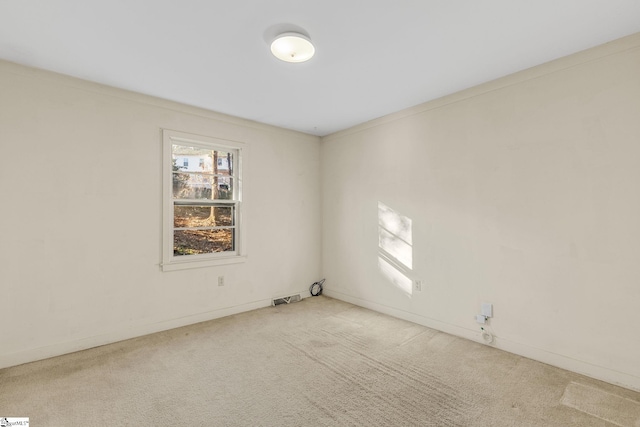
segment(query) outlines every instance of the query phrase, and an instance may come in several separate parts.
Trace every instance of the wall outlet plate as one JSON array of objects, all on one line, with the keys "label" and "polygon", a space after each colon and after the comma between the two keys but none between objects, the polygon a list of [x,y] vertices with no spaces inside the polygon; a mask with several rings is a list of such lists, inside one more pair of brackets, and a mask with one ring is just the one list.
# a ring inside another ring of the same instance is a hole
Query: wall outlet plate
[{"label": "wall outlet plate", "polygon": [[487,318],[483,315],[482,314],[478,314],[477,316],[476,314],[476,322],[480,324],[486,324],[486,322]]},{"label": "wall outlet plate", "polygon": [[481,307],[481,314],[486,317],[493,317],[493,308],[491,303],[483,303]]},{"label": "wall outlet plate", "polygon": [[420,280],[414,280],[413,285],[413,290],[416,291],[422,291],[422,286],[423,282]]}]

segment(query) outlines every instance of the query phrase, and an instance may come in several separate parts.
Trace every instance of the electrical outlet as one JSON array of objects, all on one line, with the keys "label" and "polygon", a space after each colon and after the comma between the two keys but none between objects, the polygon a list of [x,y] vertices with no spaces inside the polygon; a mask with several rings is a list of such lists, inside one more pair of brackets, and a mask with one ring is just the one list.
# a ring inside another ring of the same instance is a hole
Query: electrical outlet
[{"label": "electrical outlet", "polygon": [[223,286],[225,285],[224,280],[224,276],[218,276],[218,286]]},{"label": "electrical outlet", "polygon": [[414,284],[413,289],[415,291],[422,291],[422,286],[423,282],[420,280],[414,280]]},{"label": "electrical outlet", "polygon": [[483,303],[481,306],[481,314],[485,316],[486,317],[493,317],[493,305],[490,303]]}]

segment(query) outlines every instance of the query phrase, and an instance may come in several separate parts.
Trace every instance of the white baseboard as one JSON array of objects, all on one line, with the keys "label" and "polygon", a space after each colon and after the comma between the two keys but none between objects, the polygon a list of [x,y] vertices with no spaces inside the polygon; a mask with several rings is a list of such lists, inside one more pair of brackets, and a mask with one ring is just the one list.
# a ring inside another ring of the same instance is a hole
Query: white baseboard
[{"label": "white baseboard", "polygon": [[[149,324],[135,325],[122,330],[118,330],[103,334],[50,345],[41,347],[24,350],[8,354],[0,354],[0,369],[23,364],[92,348],[176,328],[224,317],[270,306],[273,299],[266,299],[235,306],[211,311]],[[299,292],[302,299],[310,297],[309,290]]]},{"label": "white baseboard", "polygon": [[[623,387],[636,391],[640,391],[640,377],[593,364],[566,356],[505,339],[496,336],[491,346],[499,349],[560,368]],[[485,344],[478,330],[473,330],[450,324],[413,313],[380,304],[332,290],[324,289],[323,294],[327,296],[421,325],[460,337]]]}]

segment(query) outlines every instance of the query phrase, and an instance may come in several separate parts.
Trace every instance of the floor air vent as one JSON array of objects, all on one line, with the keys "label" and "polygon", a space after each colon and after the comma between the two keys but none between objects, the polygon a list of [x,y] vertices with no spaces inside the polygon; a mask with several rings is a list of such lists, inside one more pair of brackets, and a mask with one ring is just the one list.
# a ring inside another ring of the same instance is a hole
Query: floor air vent
[{"label": "floor air vent", "polygon": [[284,297],[274,298],[272,301],[272,306],[275,306],[283,304],[287,304],[300,301],[302,299],[301,298],[299,294],[294,294],[296,295],[292,295]]}]

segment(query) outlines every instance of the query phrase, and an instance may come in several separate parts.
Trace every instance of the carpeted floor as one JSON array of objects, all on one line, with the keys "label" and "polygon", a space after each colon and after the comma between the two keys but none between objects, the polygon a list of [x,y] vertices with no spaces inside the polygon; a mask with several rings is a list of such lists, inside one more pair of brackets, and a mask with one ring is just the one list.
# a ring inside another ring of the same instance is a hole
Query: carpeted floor
[{"label": "carpeted floor", "polygon": [[31,426],[351,426],[609,426],[640,427],[640,394],[420,326],[325,297],[315,297],[293,304],[262,309],[0,371],[0,416],[29,417]]}]

